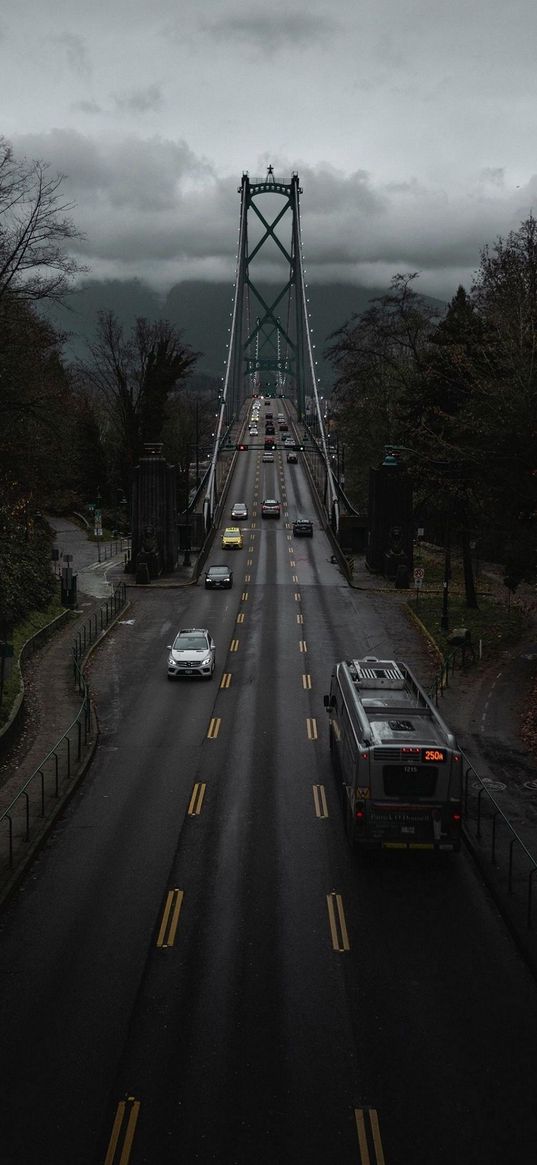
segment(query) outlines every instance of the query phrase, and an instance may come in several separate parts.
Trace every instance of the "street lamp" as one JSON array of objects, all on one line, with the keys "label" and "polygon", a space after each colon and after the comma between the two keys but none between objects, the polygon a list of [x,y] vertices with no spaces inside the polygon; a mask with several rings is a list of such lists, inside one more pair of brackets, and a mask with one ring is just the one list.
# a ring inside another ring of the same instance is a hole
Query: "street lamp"
[{"label": "street lamp", "polygon": [[450,529],[449,514],[446,518],[445,533],[444,575],[442,586],[442,611],[440,623],[440,627],[442,631],[449,631],[449,614],[448,610],[449,596],[449,582],[451,575],[451,556]]},{"label": "street lamp", "polygon": [[94,516],[94,532],[97,542],[98,558],[98,562],[101,563],[101,545],[100,540],[102,537],[103,531],[102,526],[102,522],[101,499],[100,490],[98,487],[96,499],[96,506]]}]

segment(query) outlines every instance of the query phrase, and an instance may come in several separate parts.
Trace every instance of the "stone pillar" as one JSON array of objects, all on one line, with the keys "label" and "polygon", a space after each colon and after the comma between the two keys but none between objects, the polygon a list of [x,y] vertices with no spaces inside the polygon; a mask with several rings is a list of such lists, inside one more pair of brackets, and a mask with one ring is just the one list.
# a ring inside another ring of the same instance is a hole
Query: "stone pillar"
[{"label": "stone pillar", "polygon": [[140,567],[151,579],[165,572],[171,572],[177,567],[177,524],[175,467],[168,464],[162,456],[160,443],[145,444],[144,454],[133,474],[131,507],[132,553],[131,564],[133,572],[137,573]]}]

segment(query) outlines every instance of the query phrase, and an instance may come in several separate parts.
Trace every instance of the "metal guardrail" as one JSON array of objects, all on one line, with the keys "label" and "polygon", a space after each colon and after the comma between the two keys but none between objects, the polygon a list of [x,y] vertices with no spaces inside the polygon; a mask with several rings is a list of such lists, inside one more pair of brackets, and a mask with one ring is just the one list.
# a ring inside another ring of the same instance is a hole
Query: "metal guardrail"
[{"label": "metal guardrail", "polygon": [[455,649],[444,656],[439,670],[436,675],[431,688],[428,694],[430,699],[434,700],[437,707],[440,699],[438,697],[443,695],[445,689],[449,687],[449,675],[454,673],[456,667],[457,651],[460,649]]},{"label": "metal guardrail", "polygon": [[5,811],[0,814],[0,879],[10,875],[16,866],[23,863],[30,842],[44,833],[47,822],[70,783],[85,755],[93,746],[97,725],[92,707],[89,689],[83,673],[83,661],[90,647],[101,635],[109,624],[126,605],[126,584],[122,582],[102,607],[90,617],[77,634],[72,648],[74,681],[83,700],[77,715],[56,744],[19,790]]},{"label": "metal guardrail", "polygon": [[82,693],[86,686],[86,682],[81,671],[80,662],[85,656],[90,647],[103,632],[111,621],[126,604],[126,584],[122,581],[115,588],[113,593],[97,611],[93,613],[78,632],[73,644],[73,666],[75,682],[78,682],[79,691]]},{"label": "metal guardrail", "polygon": [[533,855],[506,816],[495,798],[466,756],[462,756],[466,766],[463,787],[463,827],[469,841],[477,844],[482,855],[487,858],[499,891],[507,894],[518,911],[519,921],[524,923],[526,930],[530,931],[534,924],[534,881],[537,874],[537,857]]},{"label": "metal guardrail", "polygon": [[[463,830],[467,840],[475,851],[477,845],[481,857],[487,864],[490,879],[497,884],[498,895],[507,894],[511,908],[515,907],[519,929],[523,926],[528,933],[534,925],[534,881],[537,874],[537,857],[532,854],[505,814],[482,778],[466,756],[462,753],[465,766],[463,793]],[[460,648],[458,647],[444,657],[429,695],[438,706],[439,699],[449,685],[449,678],[457,668]],[[464,658],[462,654],[460,666],[464,666]]]},{"label": "metal guardrail", "polygon": [[131,545],[131,536],[128,535],[106,541],[99,537],[95,538],[95,544],[97,551],[99,564],[100,563],[119,556],[124,553],[129,554]]}]

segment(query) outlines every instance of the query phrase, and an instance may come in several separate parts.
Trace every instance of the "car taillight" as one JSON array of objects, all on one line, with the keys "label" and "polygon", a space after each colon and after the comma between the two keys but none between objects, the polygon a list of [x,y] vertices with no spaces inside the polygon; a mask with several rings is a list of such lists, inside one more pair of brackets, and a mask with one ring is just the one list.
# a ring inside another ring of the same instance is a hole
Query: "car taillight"
[{"label": "car taillight", "polygon": [[452,812],[451,817],[452,822],[455,824],[459,824],[462,820],[462,814],[459,812]]}]

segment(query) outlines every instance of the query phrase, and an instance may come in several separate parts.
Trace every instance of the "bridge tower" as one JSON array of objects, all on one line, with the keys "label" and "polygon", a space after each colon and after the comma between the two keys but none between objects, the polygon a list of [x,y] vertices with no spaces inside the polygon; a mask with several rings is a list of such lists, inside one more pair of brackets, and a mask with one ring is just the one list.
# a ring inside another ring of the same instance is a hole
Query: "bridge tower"
[{"label": "bridge tower", "polygon": [[298,175],[294,174],[290,183],[278,182],[270,165],[265,181],[254,183],[243,173],[240,189],[241,207],[235,297],[228,364],[229,378],[226,395],[230,401],[231,411],[236,416],[245,397],[259,391],[290,395],[294,400],[299,418],[303,418],[308,364],[306,346],[309,339],[304,278],[301,255],[299,196],[301,192]]}]

